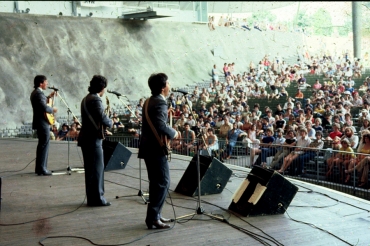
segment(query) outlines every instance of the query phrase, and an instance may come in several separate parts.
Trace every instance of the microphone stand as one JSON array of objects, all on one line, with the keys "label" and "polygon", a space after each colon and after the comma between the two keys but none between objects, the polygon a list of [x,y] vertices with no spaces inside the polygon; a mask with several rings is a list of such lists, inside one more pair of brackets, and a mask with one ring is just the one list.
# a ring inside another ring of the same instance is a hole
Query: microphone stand
[{"label": "microphone stand", "polygon": [[[149,203],[149,193],[144,193],[142,190],[142,179],[141,172],[142,174],[141,165],[141,159],[139,159],[139,187],[140,187],[137,195],[118,196],[116,196],[116,200],[117,199],[121,197],[125,197],[140,196],[144,202],[145,204]],[[141,135],[142,127],[142,123],[136,116],[124,101],[120,98],[121,94],[117,93],[118,94],[114,93],[121,102],[129,111],[138,121],[139,123],[139,146],[140,144]]]},{"label": "microphone stand", "polygon": [[[68,162],[67,171],[65,172],[60,173],[58,172],[53,172],[52,175],[59,175],[66,174],[71,175],[72,170],[73,171],[77,172],[82,173],[84,172],[84,168],[73,168],[73,170],[70,166],[70,141],[69,137],[67,137],[68,145]],[[67,121],[69,125],[70,119],[70,114],[74,115],[73,116],[81,126],[83,126],[82,125],[77,118],[70,109],[68,105],[61,95],[59,93],[58,97],[59,96],[61,100],[67,108],[67,115],[68,113]],[[59,90],[55,88],[54,88],[50,88],[57,92]]]},{"label": "microphone stand", "polygon": [[[198,206],[195,212],[191,214],[185,215],[175,218],[175,220],[179,220],[183,219],[187,217],[193,217],[196,215],[202,215],[202,214],[210,217],[211,218],[216,219],[221,221],[225,221],[225,219],[211,214],[205,213],[205,211],[201,205],[201,192],[200,173],[200,150],[199,146],[200,146],[199,142],[201,141],[197,140],[197,159],[196,163],[197,167],[197,171],[198,191]],[[185,100],[189,107],[190,107],[188,103],[188,99],[186,95],[188,93],[184,92],[180,92],[185,95]],[[201,140],[203,141],[203,145],[206,146],[205,141],[203,134],[201,134],[202,136]],[[191,107],[190,109],[191,115],[193,116],[193,120],[195,118]],[[212,158],[208,148],[206,148],[209,155]]]}]

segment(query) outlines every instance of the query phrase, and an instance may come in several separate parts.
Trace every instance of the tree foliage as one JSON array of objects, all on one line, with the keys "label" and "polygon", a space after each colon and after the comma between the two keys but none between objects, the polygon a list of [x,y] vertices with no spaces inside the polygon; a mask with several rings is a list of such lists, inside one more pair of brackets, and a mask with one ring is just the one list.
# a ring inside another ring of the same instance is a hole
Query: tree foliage
[{"label": "tree foliage", "polygon": [[347,17],[343,26],[342,27],[338,27],[338,34],[341,36],[348,36],[348,33],[352,31],[352,19],[351,17]]},{"label": "tree foliage", "polygon": [[326,10],[322,8],[319,8],[312,16],[312,26],[314,34],[318,35],[331,36],[333,32],[332,21],[332,19],[330,13]]},{"label": "tree foliage", "polygon": [[302,10],[301,11],[300,10],[296,16],[295,15],[294,21],[295,25],[300,28],[305,29],[310,26],[311,26],[312,22],[311,16],[307,15],[306,12],[307,11]]},{"label": "tree foliage", "polygon": [[247,19],[247,22],[250,24],[252,24],[256,22],[260,23],[263,22],[268,22],[270,23],[275,22],[276,18],[277,19],[276,15],[272,13],[269,11],[258,11],[254,13],[253,12],[252,16]]}]

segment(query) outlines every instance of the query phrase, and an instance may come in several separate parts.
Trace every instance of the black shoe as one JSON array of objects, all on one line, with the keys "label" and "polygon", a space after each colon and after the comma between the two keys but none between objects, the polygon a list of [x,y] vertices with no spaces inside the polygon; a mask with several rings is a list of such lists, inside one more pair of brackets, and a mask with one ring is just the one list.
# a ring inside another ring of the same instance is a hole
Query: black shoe
[{"label": "black shoe", "polygon": [[93,204],[89,203],[86,205],[92,207],[105,206],[109,206],[112,204],[110,202],[106,202],[104,203],[96,203],[98,204],[92,203]]},{"label": "black shoe", "polygon": [[167,219],[162,217],[161,216],[160,221],[163,223],[173,222],[175,220],[171,219]]},{"label": "black shoe", "polygon": [[52,172],[48,170],[44,170],[46,171],[38,172],[37,174],[38,176],[45,175],[43,176],[48,176],[52,175]]},{"label": "black shoe", "polygon": [[[153,228],[158,229],[166,229],[170,228],[170,225],[165,224],[160,221],[162,220],[158,220],[154,221],[150,222],[152,223],[146,222],[148,229],[155,229]],[[154,228],[153,227],[154,225]]]}]

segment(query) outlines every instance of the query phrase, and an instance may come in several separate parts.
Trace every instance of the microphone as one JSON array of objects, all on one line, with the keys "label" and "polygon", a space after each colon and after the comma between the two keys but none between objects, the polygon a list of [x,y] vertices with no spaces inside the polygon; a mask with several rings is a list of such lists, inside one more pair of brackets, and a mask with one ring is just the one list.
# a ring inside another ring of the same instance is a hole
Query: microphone
[{"label": "microphone", "polygon": [[55,91],[56,91],[60,90],[54,87],[48,87],[48,89],[51,89]]},{"label": "microphone", "polygon": [[188,92],[181,89],[176,89],[172,88],[171,91],[174,92],[182,93],[186,95],[186,94],[190,94]]},{"label": "microphone", "polygon": [[117,96],[123,96],[119,93],[114,91],[108,90],[106,91],[109,93],[111,93],[116,95]]}]

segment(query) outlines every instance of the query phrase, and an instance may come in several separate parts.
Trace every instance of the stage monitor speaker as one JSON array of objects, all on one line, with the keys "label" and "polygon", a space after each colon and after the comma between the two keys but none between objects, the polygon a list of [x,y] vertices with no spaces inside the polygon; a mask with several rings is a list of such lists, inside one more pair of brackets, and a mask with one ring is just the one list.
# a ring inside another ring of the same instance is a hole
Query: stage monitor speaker
[{"label": "stage monitor speaker", "polygon": [[132,154],[133,153],[124,146],[124,145],[119,142],[109,141],[104,140],[103,142],[104,162],[105,167],[105,171],[116,170],[125,168]]},{"label": "stage monitor speaker", "polygon": [[[216,194],[221,193],[226,185],[231,176],[232,171],[228,168],[221,162],[218,159],[207,156],[200,155],[199,160],[200,158],[200,177],[201,195],[205,195]],[[197,196],[199,191],[198,186],[197,158],[196,154],[191,161],[175,190],[175,191],[184,195],[191,196]]]},{"label": "stage monitor speaker", "polygon": [[277,172],[265,169],[255,165],[247,177],[242,183],[234,195],[231,203],[228,209],[246,217],[247,216],[272,215],[277,214],[284,214],[298,190],[298,188]]}]

